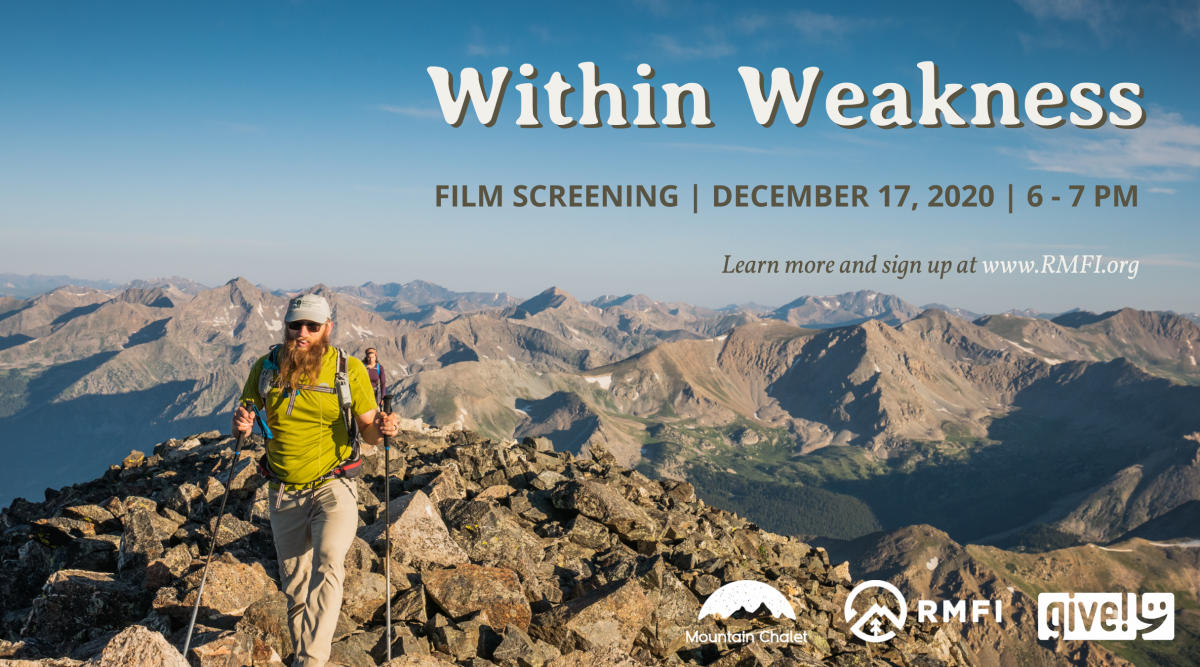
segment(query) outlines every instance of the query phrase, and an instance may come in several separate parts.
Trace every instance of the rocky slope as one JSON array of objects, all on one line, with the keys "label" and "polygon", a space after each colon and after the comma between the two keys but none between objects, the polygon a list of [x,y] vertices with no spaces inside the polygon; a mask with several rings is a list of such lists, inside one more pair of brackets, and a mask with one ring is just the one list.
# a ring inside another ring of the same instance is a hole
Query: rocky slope
[{"label": "rocky slope", "polygon": [[[365,474],[356,480],[361,522],[346,563],[345,591],[331,663],[362,667],[381,664],[387,649],[382,623],[386,604],[394,620],[393,667],[578,667],[681,664],[752,667],[815,665],[917,667],[973,665],[959,627],[910,621],[890,642],[869,645],[850,635],[843,611],[852,580],[847,564],[834,566],[824,549],[769,532],[697,499],[690,483],[651,480],[621,467],[599,446],[586,459],[553,450],[545,440],[491,442],[469,432],[433,430],[410,421],[392,452],[391,477],[384,477],[384,451],[368,453]],[[286,628],[287,604],[278,584],[267,509],[267,489],[251,461],[262,452],[258,438],[235,459],[231,440],[214,432],[158,444],[149,456],[134,452],[99,479],[47,492],[45,502],[19,501],[0,512],[0,663],[6,666],[141,665],[257,666],[286,664],[293,650]],[[749,612],[697,620],[702,603],[721,585],[738,580],[760,580],[784,595],[796,618]],[[217,544],[189,656],[179,655],[208,547]],[[690,640],[687,633],[753,632],[761,628],[791,637],[774,643]],[[387,598],[383,562],[387,538],[392,539],[392,598]],[[228,487],[231,501],[217,531],[214,513]],[[997,650],[1018,655],[1028,639],[1019,635]],[[385,484],[392,490],[389,523],[381,509]]]},{"label": "rocky slope", "polygon": [[[445,427],[456,423],[495,439],[541,435],[577,455],[600,443],[622,463],[656,475],[694,481],[704,497],[726,503],[775,531],[851,536],[885,527],[931,522],[961,541],[992,539],[1037,523],[1052,524],[1092,540],[1111,539],[1200,495],[1185,436],[1197,430],[1195,377],[1190,352],[1200,329],[1179,316],[1127,310],[1097,315],[1075,311],[1050,320],[993,315],[973,323],[935,309],[919,310],[893,296],[866,292],[800,299],[778,310],[752,305],[712,310],[635,295],[606,296],[585,304],[557,287],[524,301],[499,293],[461,293],[418,281],[353,288],[311,287],[332,300],[336,342],[358,356],[368,346],[378,348],[403,414]],[[89,479],[130,442],[142,443],[221,426],[252,362],[282,337],[285,297],[239,279],[212,290],[175,278],[129,284],[120,292],[65,287],[29,300],[0,301],[0,443],[10,463],[0,470],[0,504],[18,496],[39,497],[47,483]],[[55,455],[47,459],[23,455],[34,442]],[[409,318],[410,305],[425,314]]]}]

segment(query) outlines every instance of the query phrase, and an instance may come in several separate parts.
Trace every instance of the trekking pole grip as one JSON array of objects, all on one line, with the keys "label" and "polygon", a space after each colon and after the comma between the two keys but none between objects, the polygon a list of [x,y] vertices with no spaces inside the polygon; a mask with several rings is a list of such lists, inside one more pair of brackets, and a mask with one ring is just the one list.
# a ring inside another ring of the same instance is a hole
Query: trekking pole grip
[{"label": "trekking pole grip", "polygon": [[[389,394],[383,397],[383,413],[389,416],[392,412],[392,403],[393,397]],[[385,434],[384,437],[384,445],[385,449],[390,449],[391,437]]]}]

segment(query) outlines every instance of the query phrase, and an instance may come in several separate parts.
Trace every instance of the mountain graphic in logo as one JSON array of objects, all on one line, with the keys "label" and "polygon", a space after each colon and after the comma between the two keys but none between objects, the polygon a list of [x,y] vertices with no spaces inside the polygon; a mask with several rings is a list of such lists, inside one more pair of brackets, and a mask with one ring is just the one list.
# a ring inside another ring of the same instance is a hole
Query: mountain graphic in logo
[{"label": "mountain graphic in logo", "polygon": [[[872,580],[861,583],[852,590],[847,599],[844,610],[846,623],[851,623],[857,614],[853,607],[856,597],[865,590],[877,588],[890,593],[898,604],[899,614],[894,613],[887,607],[875,603],[855,622],[851,626],[852,633],[864,641],[874,643],[887,641],[895,636],[895,631],[903,627],[907,614],[906,600],[897,588],[888,582],[879,580]],[[888,625],[892,628],[885,632],[883,631]]]},{"label": "mountain graphic in logo", "polygon": [[710,615],[718,615],[724,618],[728,618],[741,608],[752,614],[764,604],[774,617],[784,616],[795,621],[796,617],[793,607],[784,595],[770,585],[758,581],[742,580],[724,585],[711,595],[700,610],[698,620]]}]

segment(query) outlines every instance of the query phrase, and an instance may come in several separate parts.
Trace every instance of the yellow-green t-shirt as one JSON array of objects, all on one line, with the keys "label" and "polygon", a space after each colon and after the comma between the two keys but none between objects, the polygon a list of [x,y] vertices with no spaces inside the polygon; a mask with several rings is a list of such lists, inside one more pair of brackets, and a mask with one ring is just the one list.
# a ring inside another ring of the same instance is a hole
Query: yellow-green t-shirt
[{"label": "yellow-green t-shirt", "polygon": [[[267,421],[274,438],[267,443],[267,456],[273,473],[286,484],[306,484],[319,479],[352,455],[348,431],[343,419],[336,394],[302,389],[289,394],[277,387],[271,387],[265,403]],[[348,379],[351,391],[352,413],[361,415],[377,409],[368,374],[362,361],[351,356],[347,361]],[[320,376],[315,383],[305,378],[303,383],[321,387],[334,388],[337,364],[337,350],[331,346],[323,356]],[[257,392],[265,356],[254,364],[243,390],[242,400],[253,400],[260,409],[265,407]]]}]

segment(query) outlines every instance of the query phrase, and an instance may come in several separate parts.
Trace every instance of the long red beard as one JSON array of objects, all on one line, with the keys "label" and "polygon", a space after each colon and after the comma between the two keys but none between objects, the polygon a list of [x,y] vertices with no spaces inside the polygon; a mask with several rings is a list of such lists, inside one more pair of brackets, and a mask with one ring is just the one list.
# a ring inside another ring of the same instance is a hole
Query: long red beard
[{"label": "long red beard", "polygon": [[280,362],[280,378],[283,386],[294,388],[302,384],[315,384],[319,378],[323,358],[330,344],[328,329],[319,340],[305,348],[299,348],[297,339],[285,340]]}]

